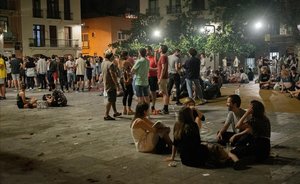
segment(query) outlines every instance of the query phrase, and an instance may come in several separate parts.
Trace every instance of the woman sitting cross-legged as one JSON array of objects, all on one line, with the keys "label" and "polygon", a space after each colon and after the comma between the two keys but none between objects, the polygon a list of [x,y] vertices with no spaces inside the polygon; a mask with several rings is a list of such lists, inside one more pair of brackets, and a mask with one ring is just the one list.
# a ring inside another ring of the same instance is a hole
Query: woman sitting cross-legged
[{"label": "woman sitting cross-legged", "polygon": [[148,119],[147,117],[149,110],[149,105],[146,103],[139,103],[141,104],[137,104],[134,118],[130,126],[132,135],[137,151],[141,152],[158,153],[166,153],[171,151],[172,146],[172,142],[169,136],[170,130],[170,128],[166,126],[159,122],[155,123]]},{"label": "woman sitting cross-legged", "polygon": [[20,86],[21,86],[21,90],[20,91],[17,95],[17,105],[19,109],[24,108],[36,108],[37,106],[37,99],[35,97],[29,98],[27,98],[25,94],[26,86],[23,82]]}]

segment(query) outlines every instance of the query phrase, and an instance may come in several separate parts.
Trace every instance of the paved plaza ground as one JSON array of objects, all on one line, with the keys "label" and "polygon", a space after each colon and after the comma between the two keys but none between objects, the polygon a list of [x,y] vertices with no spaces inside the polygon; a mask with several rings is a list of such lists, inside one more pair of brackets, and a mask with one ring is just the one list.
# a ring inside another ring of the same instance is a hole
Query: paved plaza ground
[{"label": "paved plaza ground", "polygon": [[[275,91],[259,90],[256,84],[251,84],[240,86],[240,95],[242,99],[242,107],[246,109],[251,99],[258,99],[266,105],[267,115],[271,119],[272,133],[272,158],[263,164],[251,165],[249,169],[241,171],[236,171],[231,168],[214,169],[194,168],[183,166],[177,156],[177,167],[170,167],[164,160],[168,155],[160,155],[140,153],[136,152],[130,133],[129,126],[132,116],[123,116],[114,121],[104,121],[103,118],[105,106],[103,97],[97,92],[71,93],[66,93],[69,106],[61,108],[35,109],[18,109],[16,105],[16,92],[8,89],[7,100],[0,100],[0,184],[53,184],[114,183],[118,184],[137,183],[153,184],[184,183],[192,184],[207,183],[254,183],[258,184],[273,183],[300,183],[300,101]],[[197,107],[205,113],[206,121],[201,132],[202,139],[206,141],[214,141],[216,133],[222,126],[221,122],[225,120],[227,109],[225,105],[226,97],[234,92],[238,85],[234,84],[227,84],[221,89],[222,97],[211,101],[206,104]],[[170,105],[170,115],[164,115],[150,116],[154,121],[161,120],[173,129],[175,119],[175,112],[179,110],[180,106]],[[27,92],[27,96],[35,96],[40,99],[45,92]],[[117,106],[120,111],[122,110],[121,99],[119,96]],[[161,98],[156,107],[162,107]]]}]

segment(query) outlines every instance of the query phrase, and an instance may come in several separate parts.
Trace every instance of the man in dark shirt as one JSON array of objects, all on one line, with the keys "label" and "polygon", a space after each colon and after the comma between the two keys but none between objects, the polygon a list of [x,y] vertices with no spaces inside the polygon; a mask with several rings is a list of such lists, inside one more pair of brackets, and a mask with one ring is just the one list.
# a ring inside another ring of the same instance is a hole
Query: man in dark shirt
[{"label": "man in dark shirt", "polygon": [[15,57],[15,54],[12,54],[11,61],[10,60],[11,67],[11,71],[12,77],[16,90],[19,90],[19,86],[20,82],[19,83],[20,77],[21,62]]},{"label": "man in dark shirt", "polygon": [[192,87],[193,87],[192,83],[194,83],[195,87],[196,96],[195,98],[201,101],[200,104],[202,104],[206,103],[206,101],[203,97],[202,89],[200,83],[199,77],[200,69],[200,60],[196,57],[197,53],[197,51],[193,48],[192,47],[189,51],[189,53],[191,56],[191,58],[185,62],[186,63],[182,66],[186,69],[186,81],[188,93],[190,98],[193,98],[193,92]]},{"label": "man in dark shirt", "polygon": [[54,74],[57,70],[57,65],[56,56],[54,55],[52,55],[49,66],[48,74],[49,90],[50,91],[54,90],[52,88],[52,87],[54,83]]}]

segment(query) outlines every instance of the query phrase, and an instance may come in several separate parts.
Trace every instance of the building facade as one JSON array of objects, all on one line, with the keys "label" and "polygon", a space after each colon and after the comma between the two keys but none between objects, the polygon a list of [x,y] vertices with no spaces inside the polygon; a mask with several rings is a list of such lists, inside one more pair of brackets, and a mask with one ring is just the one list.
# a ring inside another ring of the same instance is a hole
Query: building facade
[{"label": "building facade", "polygon": [[84,25],[82,31],[82,53],[85,55],[95,56],[93,55],[103,56],[104,51],[109,48],[109,45],[118,41],[124,40],[128,38],[128,35],[125,34],[126,30],[131,30],[131,20],[124,17],[107,16],[105,17],[100,17],[83,19],[82,21]]},{"label": "building facade", "polygon": [[[9,10],[12,9],[13,13],[7,12],[0,15],[8,19],[7,29],[10,34],[7,35],[13,35],[11,41],[12,39],[10,53],[16,53],[19,57],[24,56],[30,56],[38,54],[42,54],[49,56],[53,54],[61,56],[69,54],[76,55],[81,51],[81,19],[80,0],[1,0],[8,6]],[[4,42],[4,50],[10,46]],[[6,40],[5,35],[4,36],[4,40]],[[16,22],[13,20],[19,20]]]}]

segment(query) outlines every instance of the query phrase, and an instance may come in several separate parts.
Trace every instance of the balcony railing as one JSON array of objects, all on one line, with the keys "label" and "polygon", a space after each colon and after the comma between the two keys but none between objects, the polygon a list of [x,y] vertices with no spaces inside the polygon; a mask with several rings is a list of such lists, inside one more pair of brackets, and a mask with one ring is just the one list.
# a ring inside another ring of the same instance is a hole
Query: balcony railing
[{"label": "balcony railing", "polygon": [[75,48],[79,47],[79,40],[77,39],[52,39],[38,40],[34,38],[29,38],[29,47],[51,47],[62,48],[75,47]]},{"label": "balcony railing", "polygon": [[165,7],[167,8],[167,14],[175,14],[183,12],[182,11],[181,5],[177,5],[175,6],[169,6]]},{"label": "balcony railing", "polygon": [[82,49],[89,49],[89,41],[82,41]]},{"label": "balcony railing", "polygon": [[47,14],[47,18],[56,19],[61,19],[61,11],[53,11],[55,12],[51,11],[48,11]]},{"label": "balcony railing", "polygon": [[33,17],[38,18],[43,18],[43,10],[41,9],[33,9]]},{"label": "balcony railing", "polygon": [[160,13],[159,12],[159,8],[148,8],[150,9],[146,9],[146,14],[149,15],[159,15]]},{"label": "balcony railing", "polygon": [[64,20],[73,20],[73,13],[69,12],[64,12]]}]

